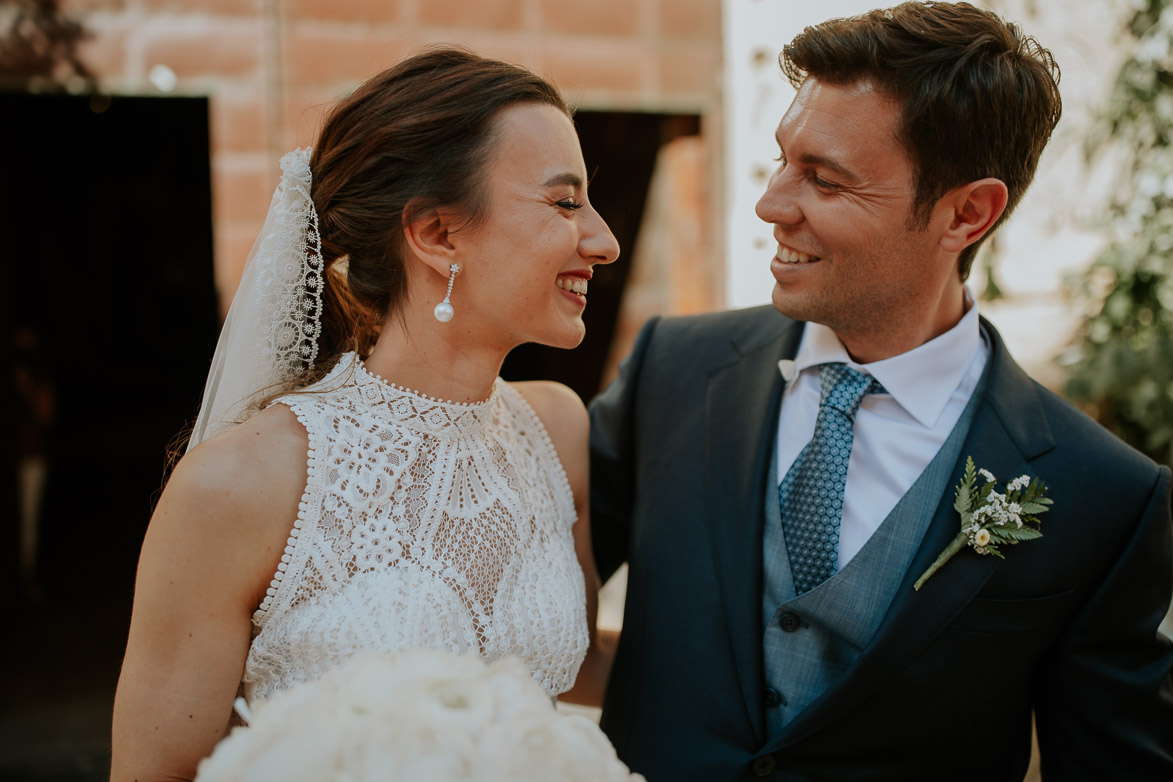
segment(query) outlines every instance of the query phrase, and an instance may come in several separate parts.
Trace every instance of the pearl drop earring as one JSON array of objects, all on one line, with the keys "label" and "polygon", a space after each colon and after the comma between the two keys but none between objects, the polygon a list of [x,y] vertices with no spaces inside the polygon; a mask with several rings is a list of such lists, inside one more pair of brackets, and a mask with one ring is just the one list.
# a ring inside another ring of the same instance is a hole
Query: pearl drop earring
[{"label": "pearl drop earring", "polygon": [[454,315],[454,309],[450,302],[450,298],[454,283],[455,277],[461,270],[460,264],[451,264],[449,270],[450,274],[446,294],[443,300],[435,306],[433,313],[436,320],[442,323],[450,322]]}]

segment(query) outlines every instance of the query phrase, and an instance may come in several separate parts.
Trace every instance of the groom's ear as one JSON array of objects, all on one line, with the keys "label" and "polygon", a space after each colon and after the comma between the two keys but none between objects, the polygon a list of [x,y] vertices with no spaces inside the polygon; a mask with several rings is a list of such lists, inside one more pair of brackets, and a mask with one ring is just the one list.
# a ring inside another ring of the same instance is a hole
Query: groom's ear
[{"label": "groom's ear", "polygon": [[1004,212],[1008,201],[1008,191],[1005,183],[995,177],[972,181],[955,189],[942,198],[942,202],[951,212],[951,219],[940,239],[941,247],[950,252],[959,253],[967,247],[982,238],[993,226]]},{"label": "groom's ear", "polygon": [[409,253],[443,276],[448,277],[450,264],[457,262],[457,250],[452,241],[451,235],[458,223],[455,215],[449,210],[439,207],[422,207],[414,200],[405,207],[402,218],[404,240]]}]

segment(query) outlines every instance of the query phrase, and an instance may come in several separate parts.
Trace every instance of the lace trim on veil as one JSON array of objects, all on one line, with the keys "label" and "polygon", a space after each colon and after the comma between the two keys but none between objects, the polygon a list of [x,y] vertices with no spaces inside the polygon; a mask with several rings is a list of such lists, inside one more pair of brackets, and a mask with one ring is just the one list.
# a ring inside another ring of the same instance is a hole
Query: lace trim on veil
[{"label": "lace trim on veil", "polygon": [[207,379],[200,410],[188,445],[188,449],[242,421],[265,392],[298,376],[305,369],[314,365],[320,331],[321,299],[324,268],[317,214],[311,198],[310,148],[292,150],[281,159],[283,175],[271,201],[266,220],[246,262],[241,280],[220,334]]}]

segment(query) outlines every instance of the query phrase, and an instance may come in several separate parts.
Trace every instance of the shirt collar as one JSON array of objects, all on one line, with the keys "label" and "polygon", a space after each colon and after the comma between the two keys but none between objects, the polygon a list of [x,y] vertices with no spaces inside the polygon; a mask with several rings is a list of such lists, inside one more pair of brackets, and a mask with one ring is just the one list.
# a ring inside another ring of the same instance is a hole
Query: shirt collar
[{"label": "shirt collar", "polygon": [[807,322],[796,358],[791,362],[779,362],[781,373],[788,382],[804,371],[829,362],[840,362],[871,375],[883,385],[885,389],[909,414],[926,427],[933,426],[966,374],[981,344],[980,327],[977,308],[967,286],[965,293],[966,313],[954,327],[930,341],[902,354],[867,364],[860,364],[852,360],[840,340],[828,326]]}]

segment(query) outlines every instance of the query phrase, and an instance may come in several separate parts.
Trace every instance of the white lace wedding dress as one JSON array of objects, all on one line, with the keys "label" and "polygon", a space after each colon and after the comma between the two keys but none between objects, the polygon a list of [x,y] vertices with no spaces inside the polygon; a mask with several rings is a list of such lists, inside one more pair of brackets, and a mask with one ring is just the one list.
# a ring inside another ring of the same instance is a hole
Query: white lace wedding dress
[{"label": "white lace wedding dress", "polygon": [[583,576],[576,558],[571,529],[577,515],[568,481],[544,427],[519,392],[498,378],[488,401],[472,404],[441,402],[394,386],[372,375],[352,353],[314,387],[275,400],[291,408],[309,435],[308,482],[279,569],[253,619],[254,633],[242,681],[249,702],[317,676],[360,651],[431,647],[462,653],[475,650],[489,660],[509,655],[523,659],[537,682],[552,696],[571,687],[587,648]]}]

